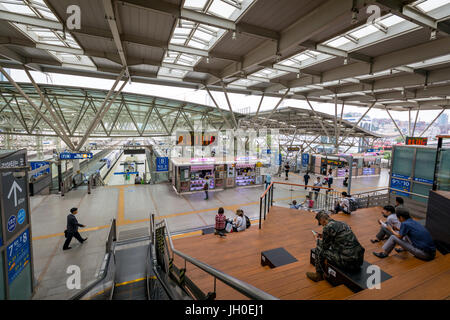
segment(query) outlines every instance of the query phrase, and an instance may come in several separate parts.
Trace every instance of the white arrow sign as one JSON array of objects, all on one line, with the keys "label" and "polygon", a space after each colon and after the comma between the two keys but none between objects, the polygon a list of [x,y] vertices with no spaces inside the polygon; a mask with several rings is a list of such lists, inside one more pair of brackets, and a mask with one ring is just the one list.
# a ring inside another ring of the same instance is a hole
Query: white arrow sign
[{"label": "white arrow sign", "polygon": [[11,196],[14,190],[14,196],[15,208],[17,205],[17,190],[18,188],[21,193],[22,191],[22,190],[17,182],[16,183],[15,179],[10,190],[7,198],[10,199]]}]

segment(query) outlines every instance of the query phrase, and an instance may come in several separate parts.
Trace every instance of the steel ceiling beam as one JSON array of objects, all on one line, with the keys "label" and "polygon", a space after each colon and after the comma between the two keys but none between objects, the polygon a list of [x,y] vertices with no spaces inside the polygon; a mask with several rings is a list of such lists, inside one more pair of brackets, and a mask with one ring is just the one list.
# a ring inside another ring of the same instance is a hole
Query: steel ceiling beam
[{"label": "steel ceiling beam", "polygon": [[433,120],[419,136],[420,137],[424,136],[423,135],[434,123],[442,114],[446,109],[447,108],[443,108],[441,111]]},{"label": "steel ceiling beam", "polygon": [[98,124],[100,120],[102,120],[104,115],[109,109],[112,104],[125,86],[127,82],[125,80],[120,89],[115,93],[107,107],[107,103],[110,97],[117,86],[119,82],[122,78],[126,70],[124,67],[106,96],[104,101],[95,117],[89,126],[88,129],[79,143],[76,148],[76,151],[79,151],[91,134]]},{"label": "steel ceiling beam", "polygon": [[39,95],[40,98],[49,112],[51,116],[55,122],[60,132],[64,137],[64,141],[70,142],[67,146],[72,150],[76,149],[75,148],[73,144],[64,129],[61,123],[56,116],[47,100],[42,93],[42,92],[39,87],[34,80],[34,79],[25,66],[24,70],[27,76],[33,85]]},{"label": "steel ceiling beam", "polygon": [[177,5],[157,0],[148,1],[142,0],[127,0],[125,1],[119,1],[120,4],[131,6],[143,9],[147,9],[155,12],[170,15],[177,19],[181,19],[198,23],[215,27],[221,29],[234,31],[255,37],[273,40],[278,40],[279,36],[277,32],[245,23],[235,23],[234,21],[200,12],[190,9],[181,8]]}]

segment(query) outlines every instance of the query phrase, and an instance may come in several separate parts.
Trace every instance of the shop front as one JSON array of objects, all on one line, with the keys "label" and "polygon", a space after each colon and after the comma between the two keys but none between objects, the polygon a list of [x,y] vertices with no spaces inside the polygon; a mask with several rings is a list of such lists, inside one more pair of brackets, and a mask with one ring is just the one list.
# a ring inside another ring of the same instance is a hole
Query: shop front
[{"label": "shop front", "polygon": [[195,158],[191,159],[181,158],[175,158],[171,160],[173,165],[172,167],[173,173],[172,184],[174,189],[178,194],[189,193],[202,192],[207,180],[209,185],[209,190],[220,191],[226,188],[254,186],[257,185],[262,185],[263,181],[260,168],[263,162],[255,158],[243,157],[237,157],[235,158],[229,157],[224,159],[208,158]]}]

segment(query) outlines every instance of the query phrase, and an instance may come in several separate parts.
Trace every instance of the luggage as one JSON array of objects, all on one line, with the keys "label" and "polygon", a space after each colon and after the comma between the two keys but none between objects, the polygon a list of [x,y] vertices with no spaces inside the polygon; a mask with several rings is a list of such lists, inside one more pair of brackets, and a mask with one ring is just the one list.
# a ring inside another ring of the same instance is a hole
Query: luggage
[{"label": "luggage", "polygon": [[245,215],[246,223],[246,228],[248,229],[251,225],[250,219],[246,216]]}]

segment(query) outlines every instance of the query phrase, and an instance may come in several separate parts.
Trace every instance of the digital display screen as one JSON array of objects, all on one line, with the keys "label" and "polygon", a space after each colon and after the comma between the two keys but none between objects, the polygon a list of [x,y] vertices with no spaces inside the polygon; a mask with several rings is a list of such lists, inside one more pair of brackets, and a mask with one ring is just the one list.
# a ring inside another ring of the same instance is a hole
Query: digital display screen
[{"label": "digital display screen", "polygon": [[427,142],[428,138],[424,137],[408,137],[407,136],[405,145],[427,145]]}]

